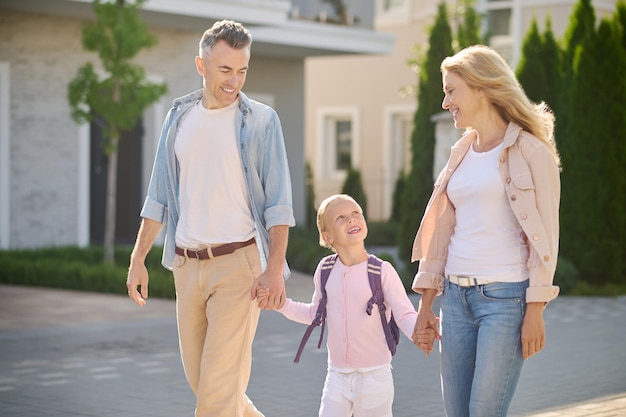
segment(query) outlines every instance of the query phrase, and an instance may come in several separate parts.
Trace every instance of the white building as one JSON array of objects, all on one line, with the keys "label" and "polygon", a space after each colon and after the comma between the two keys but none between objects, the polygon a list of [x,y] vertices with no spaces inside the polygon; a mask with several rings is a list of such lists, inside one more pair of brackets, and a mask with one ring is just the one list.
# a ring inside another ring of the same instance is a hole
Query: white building
[{"label": "white building", "polygon": [[[90,0],[0,0],[0,248],[16,248],[88,244],[100,240],[103,228],[104,193],[102,153],[97,144],[98,130],[88,125],[79,126],[71,120],[66,88],[79,67],[88,61],[99,64],[98,57],[82,49],[82,24],[94,18]],[[167,95],[146,111],[134,135],[136,140],[123,140],[120,159],[117,236],[120,242],[133,242],[139,223],[139,211],[145,195],[161,123],[173,99],[201,87],[201,79],[196,72],[194,62],[201,34],[217,20],[230,19],[242,22],[251,30],[253,37],[251,68],[244,91],[251,97],[272,105],[281,117],[291,169],[296,219],[301,224],[305,214],[304,122],[305,116],[305,59],[311,56],[389,53],[392,49],[393,35],[373,32],[373,0],[360,1],[359,13],[350,16],[351,26],[319,22],[321,2],[276,0],[147,0],[143,7],[142,16],[158,39],[157,46],[140,54],[136,62],[145,68],[150,79],[168,84]],[[317,6],[314,14],[299,3],[308,7]]]}]

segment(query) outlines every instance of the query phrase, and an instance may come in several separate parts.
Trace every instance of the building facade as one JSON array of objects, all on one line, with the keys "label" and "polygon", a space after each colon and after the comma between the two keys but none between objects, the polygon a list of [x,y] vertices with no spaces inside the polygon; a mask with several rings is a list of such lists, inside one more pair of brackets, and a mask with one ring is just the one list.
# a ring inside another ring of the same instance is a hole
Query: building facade
[{"label": "building facade", "polygon": [[[396,40],[392,53],[384,56],[361,56],[313,57],[306,60],[306,160],[312,167],[314,179],[316,205],[328,195],[339,192],[346,176],[346,168],[350,165],[360,170],[367,199],[367,213],[370,220],[388,220],[392,210],[392,196],[399,173],[410,170],[410,140],[417,103],[415,88],[419,79],[408,63],[416,55],[416,45],[422,54],[427,51],[428,28],[432,26],[440,0],[376,0],[374,24],[377,31],[394,36]],[[477,0],[476,9],[483,17],[483,29],[490,33],[491,46],[500,52],[515,69],[519,59],[523,40],[533,18],[537,19],[540,31],[544,31],[546,18],[550,17],[555,38],[560,39],[569,23],[569,19],[577,0]],[[448,158],[450,146],[463,133],[455,128],[447,113],[433,115],[437,136],[434,176],[440,171]],[[598,18],[612,14],[615,10],[616,0],[597,0],[592,2]],[[449,7],[449,18],[453,18],[459,2],[453,0],[444,0]]]},{"label": "building facade", "polygon": [[[98,242],[96,231],[103,227],[102,206],[102,153],[97,142],[98,134],[94,125],[77,125],[71,118],[66,89],[80,66],[89,61],[99,66],[98,57],[82,49],[82,26],[86,21],[94,19],[91,0],[0,0],[0,249],[74,245],[83,246]],[[304,218],[305,195],[304,139],[305,123],[305,60],[312,56],[363,54],[385,54],[391,51],[394,42],[393,35],[373,31],[373,0],[360,1],[358,11],[345,15],[344,22],[327,22],[333,13],[328,4],[317,1],[256,0],[148,0],[142,5],[141,16],[158,39],[158,44],[137,56],[136,63],[144,67],[150,80],[167,83],[168,93],[147,110],[134,134],[135,142],[130,141],[132,149],[120,151],[120,155],[130,155],[119,175],[118,192],[128,194],[123,206],[118,205],[118,236],[133,241],[139,224],[139,211],[145,195],[162,121],[173,99],[201,87],[201,80],[196,71],[194,62],[201,34],[217,20],[232,19],[244,23],[251,31],[254,39],[248,79],[244,91],[248,96],[273,106],[281,117],[292,176],[296,220],[301,224]]]}]

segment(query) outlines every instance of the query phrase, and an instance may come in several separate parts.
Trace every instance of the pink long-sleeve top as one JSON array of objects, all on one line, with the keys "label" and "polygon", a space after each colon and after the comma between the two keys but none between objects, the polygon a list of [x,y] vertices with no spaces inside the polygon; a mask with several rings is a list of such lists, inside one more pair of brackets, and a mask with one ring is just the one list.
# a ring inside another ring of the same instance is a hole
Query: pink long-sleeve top
[{"label": "pink long-sleeve top", "polygon": [[[387,345],[379,313],[375,304],[371,316],[366,313],[367,303],[372,296],[367,273],[367,261],[351,266],[345,266],[338,257],[326,284],[327,300],[327,338],[328,364],[331,369],[342,372],[350,372],[355,370],[366,371],[378,368],[390,363],[392,357]],[[392,311],[399,328],[407,337],[411,339],[417,316],[415,309],[397,273],[392,265],[385,261],[382,265],[381,275],[383,292],[386,306],[387,320],[389,320]],[[298,302],[288,299],[280,312],[288,319],[308,325],[313,321],[321,298],[320,283],[320,262],[314,275],[315,289],[311,303]],[[319,337],[318,329],[309,340]]]}]

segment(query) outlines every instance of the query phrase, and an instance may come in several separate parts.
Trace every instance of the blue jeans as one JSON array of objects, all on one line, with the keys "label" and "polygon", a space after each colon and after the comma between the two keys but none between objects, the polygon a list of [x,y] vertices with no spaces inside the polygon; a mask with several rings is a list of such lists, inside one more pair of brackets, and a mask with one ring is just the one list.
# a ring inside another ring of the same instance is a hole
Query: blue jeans
[{"label": "blue jeans", "polygon": [[441,303],[441,375],[444,406],[447,417],[505,417],[520,377],[523,361],[521,346],[521,326],[526,307],[525,296],[528,280],[516,283],[494,283],[469,287],[462,287],[449,282],[446,278]]}]

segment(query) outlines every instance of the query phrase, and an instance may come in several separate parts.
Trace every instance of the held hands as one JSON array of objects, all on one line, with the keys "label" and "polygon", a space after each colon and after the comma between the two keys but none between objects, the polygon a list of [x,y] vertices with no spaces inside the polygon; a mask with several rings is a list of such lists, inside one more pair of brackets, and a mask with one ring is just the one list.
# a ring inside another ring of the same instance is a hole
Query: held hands
[{"label": "held hands", "polygon": [[416,346],[424,351],[427,357],[433,349],[436,332],[430,328],[424,328],[422,329],[415,329],[413,333],[412,340]]},{"label": "held hands", "polygon": [[251,300],[256,299],[258,307],[264,309],[272,310],[281,308],[284,304],[286,300],[285,282],[281,274],[271,274],[266,270],[265,272],[258,276],[255,280],[251,290]]},{"label": "held hands", "polygon": [[438,324],[439,320],[433,313],[431,308],[424,308],[421,303],[418,310],[418,314],[412,338],[414,344],[419,348],[423,350],[427,357],[433,349],[434,340],[440,340],[440,335],[438,329]]},{"label": "held hands", "polygon": [[267,304],[269,297],[270,292],[268,288],[263,286],[258,286],[256,292],[256,296],[257,304],[261,309],[261,305],[267,305]]}]

